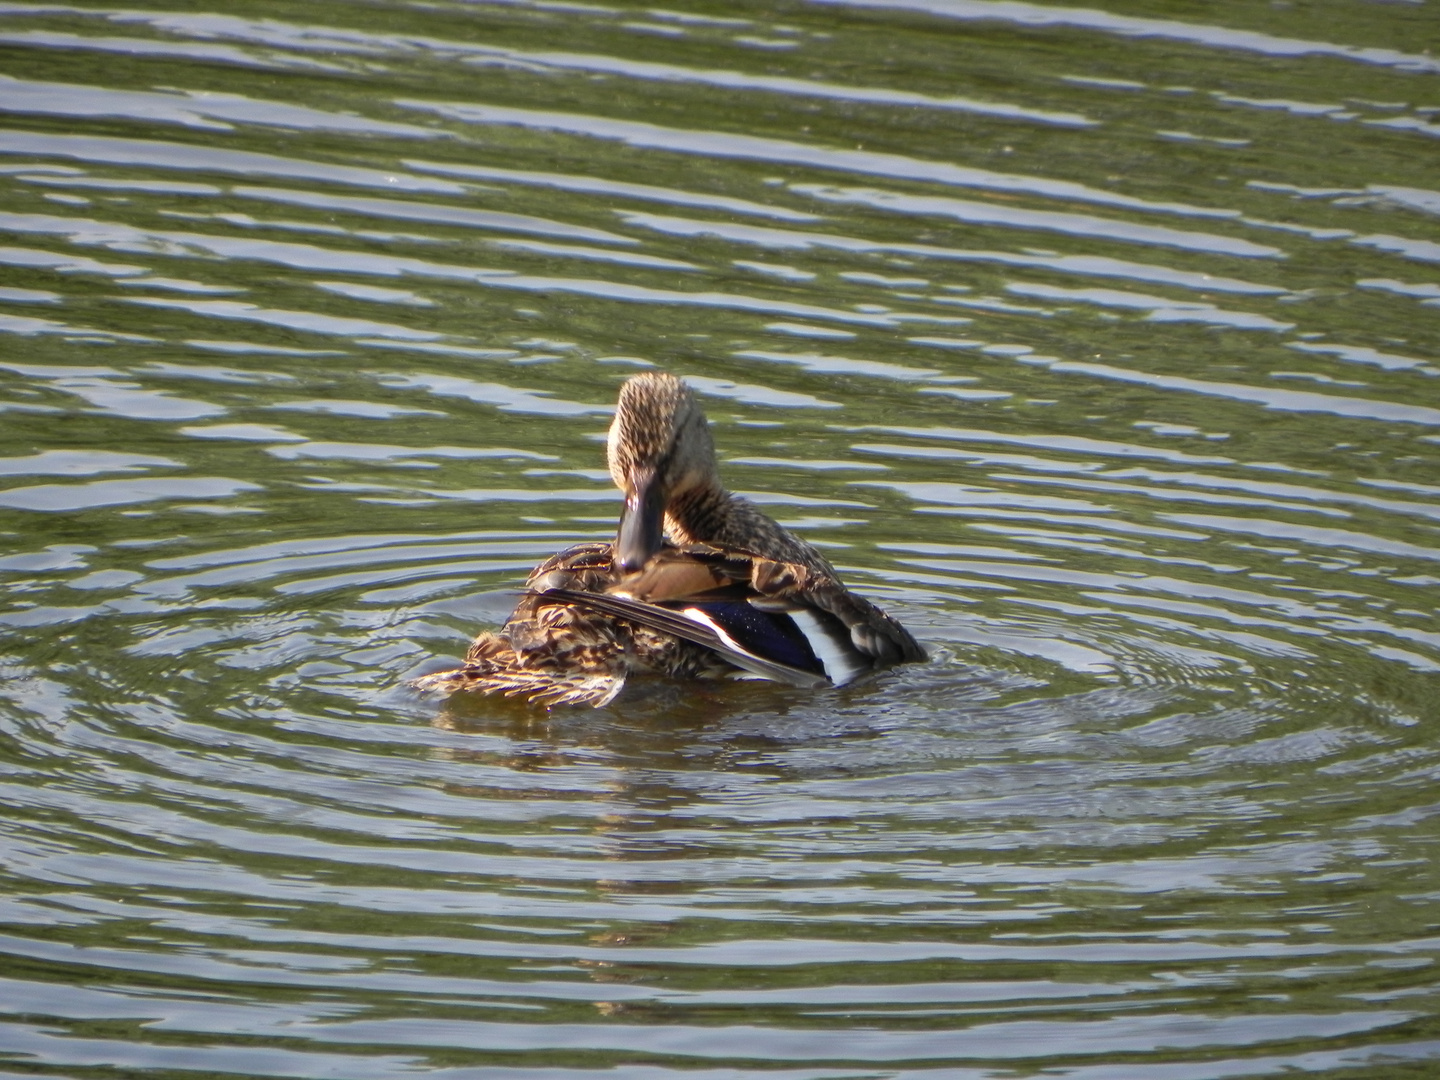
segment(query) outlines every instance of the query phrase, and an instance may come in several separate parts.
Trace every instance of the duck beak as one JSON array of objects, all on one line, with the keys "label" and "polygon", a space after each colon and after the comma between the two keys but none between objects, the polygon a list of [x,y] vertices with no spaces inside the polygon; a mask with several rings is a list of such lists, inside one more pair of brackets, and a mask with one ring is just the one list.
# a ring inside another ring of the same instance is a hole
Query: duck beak
[{"label": "duck beak", "polygon": [[662,487],[653,475],[643,478],[635,485],[633,493],[627,496],[615,545],[615,561],[621,571],[628,573],[640,570],[661,549],[663,542],[663,523],[666,501]]}]

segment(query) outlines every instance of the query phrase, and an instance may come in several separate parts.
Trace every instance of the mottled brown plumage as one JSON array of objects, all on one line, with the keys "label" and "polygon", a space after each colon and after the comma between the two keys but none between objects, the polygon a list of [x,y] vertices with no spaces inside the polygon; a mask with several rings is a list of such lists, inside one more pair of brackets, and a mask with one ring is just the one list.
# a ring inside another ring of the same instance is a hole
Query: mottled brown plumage
[{"label": "mottled brown plumage", "polygon": [[630,673],[650,672],[692,678],[744,673],[807,687],[844,684],[869,671],[924,658],[925,653],[899,622],[844,587],[830,563],[812,546],[721,485],[708,423],[688,387],[674,376],[654,372],[633,377],[623,385],[607,444],[608,469],[626,499],[615,543],[584,543],[554,556],[531,574],[519,605],[500,632],[482,634],[468,652],[463,666],[414,681],[421,690],[471,689],[524,696],[543,704],[604,704],[615,698]]},{"label": "mottled brown plumage", "polygon": [[572,590],[587,594],[602,592],[620,579],[611,566],[612,545],[606,541],[576,545],[553,556],[531,572],[518,605],[500,632],[482,632],[467,652],[463,666],[418,678],[411,684],[420,690],[449,692],[470,690],[519,696],[544,705],[605,705],[623,688],[627,674],[637,670],[683,677],[718,677],[733,669],[704,647],[550,596],[548,589]]}]

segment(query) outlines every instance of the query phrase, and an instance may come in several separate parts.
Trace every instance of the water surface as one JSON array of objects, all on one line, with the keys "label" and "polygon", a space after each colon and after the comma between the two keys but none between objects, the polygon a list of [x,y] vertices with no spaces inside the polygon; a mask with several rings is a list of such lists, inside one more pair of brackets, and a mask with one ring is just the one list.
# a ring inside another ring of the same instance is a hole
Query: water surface
[{"label": "water surface", "polygon": [[[1164,1080],[1259,1076],[1426,1077],[1440,1058],[1434,855],[1440,709],[1440,65],[1433,3],[1063,5],[955,0],[640,5],[542,2],[321,5],[251,0],[226,8],[0,3],[0,762],[1,1062],[11,1076],[710,1077]],[[712,418],[727,481],[824,548],[852,584],[910,624],[934,658],[860,686],[820,694],[756,684],[638,685],[606,709],[542,711],[509,701],[422,698],[403,687],[506,617],[526,570],[568,542],[610,536],[620,504],[603,466],[603,435],[619,382],[653,365],[688,377]]]}]

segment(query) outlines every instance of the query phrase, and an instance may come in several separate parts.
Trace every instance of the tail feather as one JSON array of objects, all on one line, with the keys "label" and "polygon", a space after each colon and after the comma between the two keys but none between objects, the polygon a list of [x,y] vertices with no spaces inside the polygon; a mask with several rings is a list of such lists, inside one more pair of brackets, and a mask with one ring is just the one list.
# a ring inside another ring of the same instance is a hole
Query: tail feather
[{"label": "tail feather", "polygon": [[523,696],[533,703],[547,705],[589,705],[598,708],[608,704],[624,688],[625,676],[612,674],[561,674],[547,670],[499,669],[486,666],[467,666],[426,675],[411,681],[410,686],[422,691],[452,693],[463,690],[497,693],[512,697]]}]

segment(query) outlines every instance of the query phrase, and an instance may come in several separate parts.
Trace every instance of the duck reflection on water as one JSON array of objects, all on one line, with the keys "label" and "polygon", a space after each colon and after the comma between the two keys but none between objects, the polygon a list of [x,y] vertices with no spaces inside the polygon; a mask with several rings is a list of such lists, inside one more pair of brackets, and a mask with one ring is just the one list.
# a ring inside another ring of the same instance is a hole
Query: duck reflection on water
[{"label": "duck reflection on water", "polygon": [[807,688],[844,685],[881,668],[926,659],[924,650],[898,621],[845,587],[824,555],[747,501],[722,487],[708,422],[686,383],[666,373],[647,373],[632,377],[622,386],[607,445],[609,471],[626,499],[616,540],[578,544],[556,555],[532,571],[519,604],[501,631],[480,634],[460,667],[420,677],[412,684],[423,690],[501,693],[548,705],[605,705],[614,699],[632,674],[650,673],[682,678],[758,677]]}]

